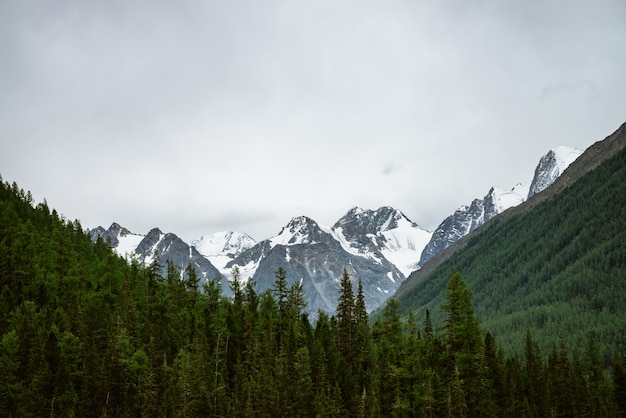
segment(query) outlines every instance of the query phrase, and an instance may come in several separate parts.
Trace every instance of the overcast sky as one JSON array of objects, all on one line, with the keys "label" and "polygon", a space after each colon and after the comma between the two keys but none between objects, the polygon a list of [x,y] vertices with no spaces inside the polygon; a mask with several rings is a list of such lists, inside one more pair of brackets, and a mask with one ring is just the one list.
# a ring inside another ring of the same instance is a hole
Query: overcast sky
[{"label": "overcast sky", "polygon": [[306,215],[329,227],[353,206],[375,209],[383,205],[393,206],[430,231],[456,208],[486,194],[491,186],[509,189],[519,182],[530,183],[538,159],[550,149],[562,144],[583,149],[614,132],[626,119],[626,2],[622,0],[504,1],[500,0],[266,1],[65,0],[45,1],[4,0],[0,2],[0,174],[72,220],[78,218],[86,229],[115,222],[143,235],[155,226],[188,240],[219,231],[242,229],[258,241],[276,235],[293,216]]}]

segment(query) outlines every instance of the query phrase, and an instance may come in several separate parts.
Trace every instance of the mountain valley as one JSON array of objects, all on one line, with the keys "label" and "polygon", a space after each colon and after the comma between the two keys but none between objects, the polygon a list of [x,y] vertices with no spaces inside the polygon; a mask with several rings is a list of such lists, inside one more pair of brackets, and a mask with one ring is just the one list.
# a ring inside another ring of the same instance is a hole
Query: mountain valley
[{"label": "mountain valley", "polygon": [[315,318],[319,310],[334,314],[342,271],[346,268],[355,282],[361,280],[368,312],[378,308],[395,292],[411,273],[425,265],[429,259],[444,250],[450,245],[508,209],[517,206],[552,183],[582,151],[567,147],[558,147],[541,157],[530,187],[519,184],[508,191],[492,187],[484,198],[474,200],[471,204],[462,206],[441,222],[434,232],[426,231],[396,208],[384,207],[375,210],[353,207],[331,227],[322,226],[306,216],[295,217],[275,236],[256,242],[243,231],[225,231],[202,236],[187,243],[172,233],[165,234],[156,227],[146,235],[136,234],[114,222],[107,230],[100,226],[90,231],[92,239],[102,236],[120,256],[136,259],[141,265],[150,265],[156,253],[164,276],[168,259],[177,266],[183,276],[187,265],[191,264],[203,281],[219,278],[224,294],[231,295],[229,283],[233,269],[237,268],[241,280],[252,279],[259,291],[272,288],[278,267],[285,269],[289,283],[302,282],[308,311]]}]

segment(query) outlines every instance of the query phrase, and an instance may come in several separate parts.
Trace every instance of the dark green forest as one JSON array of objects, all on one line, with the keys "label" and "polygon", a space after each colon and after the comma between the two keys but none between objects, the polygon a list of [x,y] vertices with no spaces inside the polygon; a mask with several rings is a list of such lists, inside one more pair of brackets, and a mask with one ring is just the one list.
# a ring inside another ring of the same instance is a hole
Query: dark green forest
[{"label": "dark green forest", "polygon": [[406,312],[413,307],[420,307],[415,314],[422,319],[427,308],[437,322],[446,315],[439,308],[451,268],[461,271],[472,292],[481,327],[492,334],[508,355],[522,354],[527,329],[531,331],[544,355],[562,341],[569,350],[583,352],[590,339],[595,339],[604,366],[608,366],[616,353],[624,352],[626,339],[626,148],[618,153],[559,193],[529,210],[512,216],[495,218],[483,231],[469,239],[464,249],[458,251],[398,298],[401,311]]},{"label": "dark green forest", "polygon": [[[218,280],[202,282],[191,267],[182,272],[168,262],[166,278],[157,263],[145,266],[119,258],[103,240],[93,243],[78,221],[69,221],[43,203],[35,204],[29,192],[0,181],[0,414],[5,417],[195,417],[314,417],[365,416],[434,417],[517,416],[521,417],[626,416],[626,367],[623,356],[617,353],[605,369],[596,341],[589,337],[584,351],[571,351],[564,337],[545,354],[540,351],[534,334],[526,330],[520,355],[507,355],[493,335],[482,331],[474,311],[475,299],[462,274],[449,270],[442,289],[441,318],[435,323],[427,312],[423,321],[410,314],[403,322],[399,303],[391,298],[373,324],[369,324],[360,283],[344,272],[335,316],[322,313],[314,324],[303,311],[305,304],[300,286],[288,286],[283,269],[278,269],[273,289],[258,294],[252,282],[230,281],[233,297],[224,297]],[[605,249],[612,264],[625,264]]]}]

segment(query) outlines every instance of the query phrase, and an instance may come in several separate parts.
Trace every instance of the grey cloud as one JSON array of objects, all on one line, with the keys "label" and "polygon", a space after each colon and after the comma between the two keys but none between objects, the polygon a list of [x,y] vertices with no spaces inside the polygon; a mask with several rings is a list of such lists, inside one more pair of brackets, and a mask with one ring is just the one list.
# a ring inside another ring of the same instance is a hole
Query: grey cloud
[{"label": "grey cloud", "polygon": [[507,3],[493,1],[391,2],[186,1],[178,2],[23,2],[11,0],[0,6],[0,168],[2,175],[45,197],[61,211],[90,225],[117,221],[138,232],[154,226],[190,236],[209,233],[211,228],[242,228],[259,240],[277,232],[293,216],[304,214],[331,224],[352,206],[394,204],[416,222],[432,226],[458,206],[483,195],[493,184],[506,189],[530,176],[539,157],[554,145],[585,147],[608,134],[623,122],[626,62],[621,41],[626,37],[624,2],[617,0]]}]

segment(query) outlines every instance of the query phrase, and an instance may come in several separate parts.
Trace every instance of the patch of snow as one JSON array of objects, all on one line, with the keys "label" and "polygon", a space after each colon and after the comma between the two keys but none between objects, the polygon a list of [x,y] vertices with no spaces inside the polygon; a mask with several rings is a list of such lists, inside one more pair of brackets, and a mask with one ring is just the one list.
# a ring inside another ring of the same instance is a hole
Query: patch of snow
[{"label": "patch of snow", "polygon": [[511,190],[507,191],[494,187],[493,197],[494,199],[494,204],[498,213],[502,213],[505,210],[523,203],[526,199],[529,190],[529,186],[524,185],[520,183],[513,188]]},{"label": "patch of snow", "polygon": [[230,269],[225,266],[233,259],[226,255],[216,255],[214,256],[205,256],[211,263],[211,264],[215,266],[222,275],[226,276],[230,275]]},{"label": "patch of snow", "polygon": [[559,175],[573,162],[585,151],[576,148],[564,146],[559,146],[553,149],[553,150],[559,171]]},{"label": "patch of snow", "polygon": [[243,232],[239,231],[224,231],[201,237],[192,241],[191,244],[200,254],[206,258],[226,277],[232,277],[231,270],[225,266],[242,252],[254,246],[256,243],[250,236]]},{"label": "patch of snow", "polygon": [[390,291],[386,289],[384,290],[379,287],[377,287],[377,290],[378,292],[388,294],[389,292]]},{"label": "patch of snow", "polygon": [[194,246],[198,251],[198,252],[206,257],[220,256],[222,255],[231,254],[233,258],[235,257],[245,250],[250,248],[257,243],[248,235],[240,231],[224,231],[202,237],[191,242],[191,246]]},{"label": "patch of snow", "polygon": [[[250,278],[254,276],[255,273],[259,266],[261,259],[255,261],[251,261],[245,265],[241,266],[237,265],[240,275],[240,281],[245,284]],[[225,277],[229,280],[232,279],[232,270],[228,270],[223,272]]]},{"label": "patch of snow", "polygon": [[346,238],[343,232],[343,227],[338,227],[331,231],[332,236],[339,242],[341,246],[345,251],[349,253],[357,256],[361,256],[358,249],[351,246],[351,242]]},{"label": "patch of snow", "polygon": [[159,238],[159,239],[151,249],[151,250],[148,255],[144,258],[143,263],[145,265],[150,265],[154,260],[154,251],[159,245],[166,235],[161,232],[160,231]]},{"label": "patch of snow", "polygon": [[115,252],[121,256],[128,259],[130,255],[132,255],[137,247],[140,243],[146,236],[130,233],[132,234],[120,235],[118,238],[118,245],[114,248]]},{"label": "patch of snow", "polygon": [[288,246],[289,245],[309,244],[313,244],[316,242],[310,241],[309,232],[307,229],[307,221],[305,217],[296,217],[285,227],[281,230],[279,234],[269,239],[270,245],[272,248],[278,245]]},{"label": "patch of snow", "polygon": [[385,244],[381,251],[384,257],[398,268],[402,274],[406,277],[419,268],[418,264],[423,250],[431,239],[433,233],[429,231],[416,227],[408,222],[400,222],[397,228],[383,232],[382,234],[385,239]]}]

